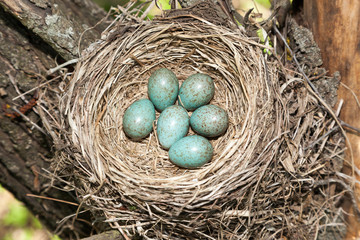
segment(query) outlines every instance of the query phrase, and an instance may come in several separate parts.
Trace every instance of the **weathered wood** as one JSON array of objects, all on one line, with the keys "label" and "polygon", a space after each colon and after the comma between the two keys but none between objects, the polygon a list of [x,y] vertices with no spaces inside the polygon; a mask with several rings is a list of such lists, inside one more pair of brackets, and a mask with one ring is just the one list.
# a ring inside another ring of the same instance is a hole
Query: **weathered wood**
[{"label": "weathered wood", "polygon": [[[58,222],[77,211],[77,207],[66,204],[27,196],[26,194],[32,194],[64,200],[71,202],[77,202],[73,193],[60,191],[49,187],[49,179],[43,178],[41,168],[47,168],[49,164],[45,158],[51,156],[51,141],[25,121],[18,119],[13,120],[5,116],[3,108],[7,105],[20,107],[33,96],[34,92],[27,95],[23,99],[12,100],[19,92],[23,93],[35,87],[48,69],[55,66],[55,59],[63,62],[59,54],[66,60],[77,56],[77,45],[81,33],[86,28],[94,25],[101,19],[106,16],[105,12],[88,0],[79,0],[75,1],[69,0],[46,1],[40,0],[21,0],[15,1],[11,0],[0,0],[0,88],[1,92],[0,105],[0,183],[9,190],[33,212],[50,231],[63,230],[60,234],[64,239],[74,236],[84,237],[90,234],[92,228],[91,224],[80,221],[76,221],[72,224],[73,217],[61,223]],[[84,35],[83,47],[87,46],[92,41],[99,36],[104,24]],[[35,123],[41,124],[39,118],[33,111],[26,115]],[[90,222],[89,215],[82,215],[78,216]],[[18,88],[18,93],[14,88]],[[68,30],[72,28],[73,32]]]},{"label": "weathered wood", "polygon": [[[101,20],[105,16],[105,12],[90,0],[80,0],[76,1],[66,0],[62,1],[56,0],[49,1],[41,0],[0,0],[0,6],[12,15],[27,28],[38,36],[65,59],[70,59],[76,57],[79,53],[78,45],[81,34],[87,29],[93,26]],[[88,45],[95,40],[104,25],[100,25],[94,29],[89,30],[82,38],[83,47]]]},{"label": "weathered wood", "polygon": [[[304,0],[304,17],[306,22],[314,34],[315,39],[321,49],[324,66],[332,73],[335,71],[340,71],[342,84],[339,89],[338,98],[344,100],[344,104],[340,116],[343,121],[355,127],[360,128],[360,107],[356,101],[355,96],[360,99],[360,1],[356,0],[335,0],[331,1],[321,0],[318,1]],[[360,169],[360,135],[352,131],[348,131],[348,135],[351,145],[356,166]],[[360,224],[351,219],[351,226],[349,229],[349,239],[351,234],[355,234],[360,235]],[[350,162],[350,153],[348,150],[347,158]],[[357,195],[360,196],[360,188],[357,188]]]}]

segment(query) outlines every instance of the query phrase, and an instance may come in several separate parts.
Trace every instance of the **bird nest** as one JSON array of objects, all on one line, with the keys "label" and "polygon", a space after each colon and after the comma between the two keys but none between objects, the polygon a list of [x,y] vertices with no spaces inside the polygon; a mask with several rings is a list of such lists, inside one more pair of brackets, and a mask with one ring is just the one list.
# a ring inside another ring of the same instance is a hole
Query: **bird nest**
[{"label": "bird nest", "polygon": [[[343,138],[337,134],[335,121],[322,107],[318,97],[308,90],[302,75],[296,73],[290,78],[280,63],[264,53],[265,46],[246,36],[243,30],[225,28],[203,20],[188,17],[186,21],[164,20],[128,24],[118,23],[108,29],[106,39],[98,42],[85,52],[76,67],[70,81],[63,82],[60,86],[62,91],[58,97],[48,101],[50,115],[43,115],[43,120],[57,147],[56,156],[53,160],[53,172],[59,178],[63,177],[69,185],[75,188],[79,201],[93,212],[94,216],[107,222],[127,236],[138,234],[147,239],[265,239],[285,237],[297,239],[310,239],[338,225],[339,207],[337,203],[342,196],[329,179],[337,179],[336,173],[342,163],[341,157]],[[229,117],[229,127],[224,135],[210,140],[215,151],[211,161],[202,167],[195,169],[182,169],[169,162],[168,152],[160,147],[155,132],[141,141],[132,141],[123,133],[122,118],[126,108],[137,99],[147,98],[147,80],[154,71],[163,67],[172,70],[181,82],[194,73],[206,73],[214,79],[216,96],[210,101],[226,110]]]}]

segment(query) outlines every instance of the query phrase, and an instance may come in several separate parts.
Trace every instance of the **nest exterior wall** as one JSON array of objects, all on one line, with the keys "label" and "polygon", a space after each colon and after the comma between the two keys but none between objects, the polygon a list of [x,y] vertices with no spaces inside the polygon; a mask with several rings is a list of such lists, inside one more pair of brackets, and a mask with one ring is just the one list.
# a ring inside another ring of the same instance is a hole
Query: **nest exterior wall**
[{"label": "nest exterior wall", "polygon": [[[56,127],[59,138],[55,140],[68,146],[60,151],[54,164],[57,174],[70,173],[78,195],[92,210],[100,212],[113,227],[125,229],[129,234],[137,232],[147,238],[164,239],[182,239],[190,236],[194,238],[223,239],[276,238],[283,235],[295,237],[316,236],[318,224],[326,224],[336,213],[334,202],[339,197],[333,189],[312,202],[305,203],[314,193],[313,186],[315,181],[336,175],[335,162],[342,150],[339,145],[343,138],[328,141],[331,137],[321,138],[326,130],[331,130],[335,123],[319,108],[317,99],[308,92],[300,77],[285,78],[278,64],[267,60],[264,55],[262,45],[244,35],[241,30],[231,30],[211,24],[205,21],[177,22],[158,21],[114,27],[106,40],[98,43],[94,49],[86,53],[78,64],[70,82],[61,96],[59,112],[66,121],[54,124],[51,131]],[[211,103],[220,106],[228,111],[230,123],[225,135],[210,140],[214,148],[214,156],[211,162],[198,169],[189,170],[181,169],[170,163],[167,152],[159,146],[154,132],[147,138],[138,142],[128,140],[122,129],[122,117],[127,107],[136,100],[147,97],[147,80],[153,71],[161,67],[172,69],[181,82],[193,73],[200,72],[211,76],[215,83],[215,96]]]}]

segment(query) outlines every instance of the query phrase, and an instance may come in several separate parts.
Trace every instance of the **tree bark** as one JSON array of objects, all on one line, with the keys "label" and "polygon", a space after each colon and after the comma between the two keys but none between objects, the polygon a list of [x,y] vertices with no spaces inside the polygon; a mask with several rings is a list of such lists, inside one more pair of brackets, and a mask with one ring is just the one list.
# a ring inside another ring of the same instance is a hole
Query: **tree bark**
[{"label": "tree bark", "polygon": [[[0,0],[0,104],[1,110],[8,105],[20,107],[33,96],[34,92],[14,101],[12,99],[18,95],[34,88],[43,77],[48,69],[55,66],[55,58],[60,62],[74,58],[78,56],[78,43],[81,34],[85,29],[93,26],[106,16],[105,12],[89,0],[55,0],[51,1],[39,0]],[[12,119],[5,116],[5,111],[11,113],[12,109],[8,109],[0,111],[0,183],[9,190],[33,212],[50,231],[57,231],[65,239],[70,238],[74,235],[78,237],[89,236],[92,228],[89,222],[89,214],[78,215],[82,220],[72,223],[73,217],[66,220],[68,216],[76,212],[77,207],[51,200],[46,200],[27,196],[27,194],[39,195],[73,202],[77,201],[74,193],[57,190],[49,187],[49,180],[42,176],[42,168],[46,168],[50,165],[45,159],[51,156],[51,148],[49,139],[27,122],[20,118]],[[106,24],[102,24],[86,32],[82,38],[82,49],[99,37]],[[40,125],[39,118],[33,111],[26,116],[36,123]],[[66,221],[60,222],[64,217]]]},{"label": "tree bark", "polygon": [[[357,128],[360,128],[360,107],[356,99],[360,100],[360,2],[357,0],[338,0],[328,1],[322,0],[316,1],[304,0],[304,17],[306,22],[314,34],[315,40],[318,44],[322,52],[322,57],[325,67],[332,73],[335,71],[340,71],[341,77],[341,83],[338,93],[338,98],[345,100],[341,112],[340,118],[347,123]],[[360,134],[349,130],[347,133],[351,144],[355,165],[360,168]],[[360,235],[360,223],[356,222],[355,218],[351,218],[349,232],[347,239]],[[347,152],[347,159],[351,164],[350,153],[350,147]],[[357,188],[357,196],[360,196],[360,188]]]},{"label": "tree bark", "polygon": [[120,232],[117,230],[112,230],[110,231],[95,235],[92,236],[87,238],[83,238],[82,240],[113,240],[117,239],[118,240],[122,240],[124,239]]},{"label": "tree bark", "polygon": [[[49,1],[43,0],[1,0],[0,5],[20,22],[25,27],[38,36],[65,59],[75,58],[79,53],[78,45],[80,37],[84,30],[93,26],[101,20],[105,15],[104,11],[101,9],[90,0],[66,0],[62,1],[56,0]],[[87,46],[96,39],[105,25],[101,25],[90,31],[83,37],[83,46]]]}]

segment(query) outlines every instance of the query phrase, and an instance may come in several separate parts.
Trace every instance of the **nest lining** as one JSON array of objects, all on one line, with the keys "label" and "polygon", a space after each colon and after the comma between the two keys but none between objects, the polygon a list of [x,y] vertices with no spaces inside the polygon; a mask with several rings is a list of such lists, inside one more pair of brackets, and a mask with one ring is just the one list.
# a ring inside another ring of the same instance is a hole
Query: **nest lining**
[{"label": "nest lining", "polygon": [[[210,42],[222,38],[221,33],[214,37],[208,34],[196,37],[197,31],[192,36],[192,32],[177,24],[155,26],[149,25],[140,27],[149,29],[138,35],[134,31],[128,45],[121,39],[110,44],[101,50],[105,52],[116,52],[112,65],[97,65],[97,70],[87,71],[88,65],[84,64],[84,75],[75,77],[84,83],[73,81],[72,84],[84,84],[81,103],[79,104],[76,97],[69,102],[69,117],[73,119],[79,130],[81,125],[85,131],[79,132],[74,131],[72,135],[77,135],[79,147],[83,146],[85,155],[89,156],[89,163],[97,181],[101,181],[107,175],[122,186],[132,186],[126,192],[148,201],[152,200],[166,202],[172,201],[178,206],[179,202],[174,200],[181,198],[181,204],[186,203],[185,207],[190,207],[189,202],[194,196],[195,191],[200,198],[215,194],[221,196],[223,192],[231,191],[230,169],[237,168],[240,172],[244,170],[251,171],[253,164],[246,161],[247,151],[252,151],[251,146],[256,146],[256,140],[261,131],[255,133],[252,119],[256,119],[257,103],[257,94],[264,95],[255,88],[250,87],[250,82],[257,82],[257,78],[265,80],[264,72],[257,69],[263,67],[261,62],[255,62],[251,59],[241,58],[238,63],[229,63],[227,59],[231,58],[232,51],[225,53],[224,49],[238,49],[239,54],[246,56],[248,51],[255,51],[239,44],[230,43],[236,39],[224,41],[224,45],[211,47],[204,45],[203,40]],[[202,168],[193,170],[180,169],[169,162],[167,151],[161,149],[154,134],[140,142],[131,141],[124,134],[122,127],[122,117],[127,107],[136,100],[147,97],[147,81],[152,72],[161,67],[166,67],[172,70],[178,77],[181,82],[193,73],[200,72],[210,75],[214,80],[216,89],[214,98],[211,103],[226,109],[229,115],[230,122],[228,130],[224,136],[211,140],[215,154],[211,162]],[[221,183],[226,179],[229,183],[220,189],[215,190],[212,180],[214,178]],[[153,34],[168,28],[173,36],[166,38],[167,32],[155,38]],[[95,63],[99,63],[104,56],[98,54],[90,59]],[[227,161],[235,154],[237,161]],[[265,103],[262,107],[269,110],[270,104]],[[153,195],[148,197],[147,187]],[[253,99],[247,99],[246,95],[251,95]],[[105,71],[110,74],[104,78]],[[182,40],[191,37],[191,41]],[[145,48],[143,44],[133,44],[146,42]],[[106,159],[106,168],[102,159]],[[200,185],[202,190],[197,190]],[[165,191],[170,190],[170,194]],[[248,67],[252,65],[257,67]]]},{"label": "nest lining", "polygon": [[[76,67],[74,74],[60,101],[60,114],[67,119],[60,127],[58,141],[62,141],[70,147],[60,151],[56,163],[57,175],[69,170],[73,174],[78,196],[92,209],[100,210],[114,227],[126,229],[128,234],[137,232],[146,237],[160,239],[207,238],[212,239],[233,237],[237,239],[280,237],[284,235],[306,237],[317,235],[317,225],[328,223],[336,211],[334,201],[339,198],[333,191],[308,204],[305,211],[298,210],[313,192],[311,188],[314,182],[334,174],[335,170],[332,163],[342,150],[338,142],[329,141],[329,136],[311,148],[307,147],[323,135],[324,131],[334,127],[334,123],[317,105],[317,99],[309,94],[299,78],[284,80],[277,64],[266,60],[262,53],[261,45],[245,36],[240,30],[230,30],[205,22],[174,22],[160,21],[134,24],[125,28],[114,28],[108,39],[98,44],[96,50],[86,54]],[[122,129],[122,117],[127,107],[136,100],[147,97],[147,81],[152,72],[161,67],[171,69],[182,83],[190,75],[199,72],[210,75],[215,81],[215,96],[211,102],[225,109],[229,115],[229,127],[224,135],[210,140],[214,150],[213,159],[202,168],[190,170],[178,168],[169,161],[167,151],[161,149],[154,133],[142,141],[134,142],[127,138]]]}]

